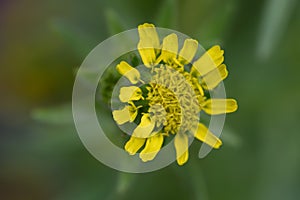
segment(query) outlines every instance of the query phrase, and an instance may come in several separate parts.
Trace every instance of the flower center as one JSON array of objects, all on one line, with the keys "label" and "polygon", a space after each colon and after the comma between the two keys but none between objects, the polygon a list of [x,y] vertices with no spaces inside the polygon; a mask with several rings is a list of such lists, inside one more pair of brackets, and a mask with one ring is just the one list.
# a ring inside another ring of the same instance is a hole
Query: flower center
[{"label": "flower center", "polygon": [[178,133],[179,129],[184,132],[188,131],[193,132],[197,127],[199,121],[199,117],[198,115],[200,110],[197,96],[193,85],[190,78],[185,77],[186,74],[182,74],[168,66],[164,65],[159,65],[161,66],[153,68],[153,70],[150,85],[148,88],[148,93],[147,100],[149,100],[150,109],[149,110],[151,117],[156,123],[158,127],[162,125],[164,126],[163,131],[167,134],[173,134]]}]

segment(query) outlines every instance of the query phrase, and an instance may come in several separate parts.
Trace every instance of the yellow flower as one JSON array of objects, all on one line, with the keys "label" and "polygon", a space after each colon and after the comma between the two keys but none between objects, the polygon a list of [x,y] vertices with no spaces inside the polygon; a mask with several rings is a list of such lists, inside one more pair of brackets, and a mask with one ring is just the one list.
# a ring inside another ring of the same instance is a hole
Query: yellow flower
[{"label": "yellow flower", "polygon": [[128,78],[131,83],[134,84],[138,83],[138,82],[140,79],[140,75],[139,71],[129,65],[127,62],[123,61],[119,64],[118,64],[116,68],[120,74]]},{"label": "yellow flower", "polygon": [[135,86],[130,86],[128,87],[123,87],[120,89],[120,93],[119,97],[122,102],[130,102],[128,101],[143,99],[142,92],[142,91],[139,87]]},{"label": "yellow flower", "polygon": [[141,106],[136,107],[134,103],[130,101],[129,100],[128,105],[127,105],[122,109],[121,110],[117,110],[113,111],[113,117],[116,122],[120,125],[121,125],[127,122],[133,122],[135,119],[138,113],[138,110]]},{"label": "yellow flower", "polygon": [[[140,151],[139,157],[145,162],[153,160],[163,146],[164,138],[169,136],[174,135],[174,145],[176,152],[177,164],[182,165],[188,161],[189,153],[188,155],[189,140],[193,137],[217,149],[222,145],[221,140],[212,133],[204,124],[199,121],[199,113],[202,111],[210,115],[215,115],[235,112],[238,108],[236,100],[232,99],[212,99],[206,96],[206,91],[212,90],[229,75],[225,64],[223,64],[224,58],[224,52],[218,45],[211,48],[198,59],[194,58],[198,48],[198,41],[191,39],[186,39],[181,49],[179,51],[178,39],[177,35],[173,33],[164,37],[161,44],[154,25],[146,23],[139,26],[138,29],[140,40],[137,46],[139,53],[144,65],[151,75],[151,81],[146,84],[145,91],[136,85],[144,82],[141,78],[139,70],[129,65],[127,62],[123,61],[116,67],[118,72],[129,80],[132,85],[120,88],[119,98],[121,102],[127,104],[122,109],[113,111],[113,118],[119,125],[136,121],[137,116],[140,116],[140,121],[125,145],[125,149],[131,156]],[[143,107],[142,111],[138,110]]]}]

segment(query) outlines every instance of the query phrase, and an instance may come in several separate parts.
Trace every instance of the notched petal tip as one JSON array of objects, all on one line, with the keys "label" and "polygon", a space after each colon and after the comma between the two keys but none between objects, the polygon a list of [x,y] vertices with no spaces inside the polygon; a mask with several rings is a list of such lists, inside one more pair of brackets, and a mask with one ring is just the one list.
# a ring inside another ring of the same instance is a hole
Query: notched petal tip
[{"label": "notched petal tip", "polygon": [[223,51],[219,45],[216,45],[212,47],[206,52],[210,55],[214,62],[216,66],[218,66],[224,62],[224,49]]},{"label": "notched petal tip", "polygon": [[220,45],[216,45],[212,46],[209,50],[210,51],[220,51],[221,49]]},{"label": "notched petal tip", "polygon": [[148,22],[145,23],[138,26],[138,29],[142,28],[153,27],[154,29],[155,25],[151,23],[146,23]]}]

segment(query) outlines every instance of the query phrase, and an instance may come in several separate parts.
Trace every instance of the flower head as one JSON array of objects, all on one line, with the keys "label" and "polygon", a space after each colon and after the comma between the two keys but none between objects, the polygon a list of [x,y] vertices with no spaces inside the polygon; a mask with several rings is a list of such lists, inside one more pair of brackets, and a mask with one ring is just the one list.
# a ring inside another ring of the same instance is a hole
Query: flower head
[{"label": "flower head", "polygon": [[[130,138],[125,145],[125,149],[131,156],[140,151],[139,157],[145,162],[153,160],[159,152],[163,145],[165,137],[174,136],[174,145],[176,152],[177,164],[182,165],[188,161],[188,149],[190,137],[194,137],[203,142],[215,148],[219,148],[222,144],[221,140],[217,137],[203,124],[199,118],[199,113],[202,111],[210,115],[214,115],[235,112],[237,109],[237,102],[233,99],[211,99],[206,91],[212,90],[229,75],[224,63],[224,51],[218,46],[214,46],[197,59],[195,57],[198,47],[198,41],[191,39],[186,39],[181,49],[179,50],[178,40],[177,35],[173,33],[165,37],[161,43],[154,25],[146,23],[138,27],[139,37],[138,50],[144,66],[148,69],[151,76],[149,83],[145,83],[142,79],[141,72],[124,61],[118,64],[116,68],[118,72],[129,80],[131,85],[120,88],[119,95],[120,101],[124,103],[124,106],[118,110],[113,110],[113,119],[120,125],[127,123],[132,123],[138,121],[138,126],[134,129]],[[139,85],[145,86],[144,91]],[[140,115],[140,121],[136,118]]]}]

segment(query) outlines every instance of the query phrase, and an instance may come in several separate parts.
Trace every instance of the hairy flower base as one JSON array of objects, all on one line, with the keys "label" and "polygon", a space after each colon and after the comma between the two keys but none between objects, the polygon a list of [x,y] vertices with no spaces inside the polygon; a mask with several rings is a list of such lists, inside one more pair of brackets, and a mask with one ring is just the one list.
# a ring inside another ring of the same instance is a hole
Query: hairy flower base
[{"label": "hairy flower base", "polygon": [[[221,140],[208,130],[206,126],[202,124],[199,115],[202,110],[211,115],[217,114],[230,113],[237,110],[237,102],[233,99],[211,99],[205,95],[205,90],[212,90],[229,75],[225,65],[223,64],[224,58],[224,52],[219,46],[215,46],[210,49],[198,59],[194,61],[193,60],[198,48],[198,41],[191,39],[186,39],[181,50],[178,49],[178,40],[177,35],[173,33],[165,37],[161,44],[154,25],[146,23],[138,27],[140,39],[138,45],[138,49],[144,65],[150,72],[151,78],[149,83],[145,83],[141,78],[141,72],[137,69],[130,66],[127,62],[123,61],[116,67],[117,71],[128,79],[132,85],[121,87],[119,95],[120,101],[124,103],[124,107],[113,111],[113,116],[117,124],[133,123],[138,115],[141,118],[140,122],[125,145],[125,149],[130,155],[134,155],[141,149],[139,156],[145,162],[153,160],[162,147],[164,138],[171,135],[175,135],[174,140],[174,145],[176,152],[177,163],[181,165],[187,162],[188,158],[188,149],[190,137],[194,137],[201,141],[206,143],[214,148],[219,148],[222,144]],[[138,87],[137,84],[146,84],[146,92]],[[147,102],[146,106],[139,101]],[[143,107],[143,111],[139,110]]]}]

